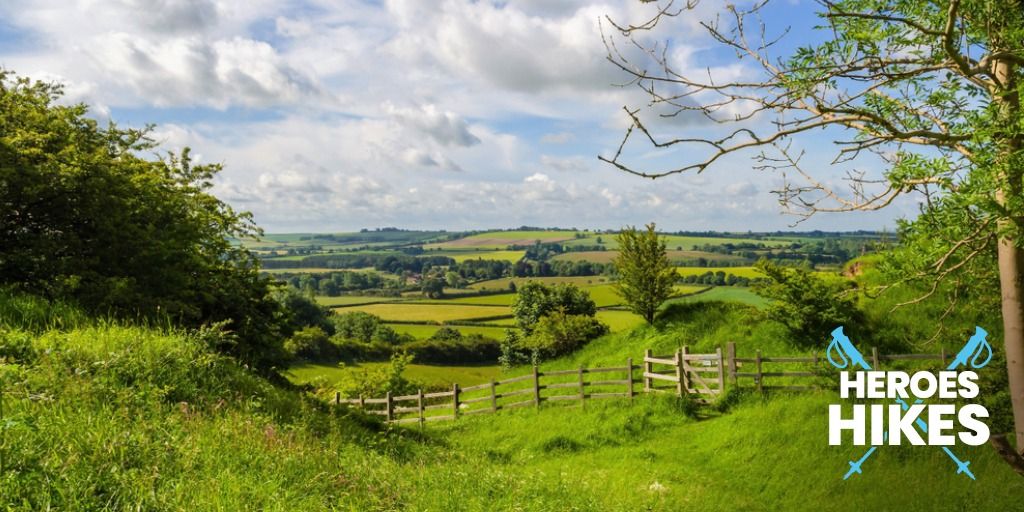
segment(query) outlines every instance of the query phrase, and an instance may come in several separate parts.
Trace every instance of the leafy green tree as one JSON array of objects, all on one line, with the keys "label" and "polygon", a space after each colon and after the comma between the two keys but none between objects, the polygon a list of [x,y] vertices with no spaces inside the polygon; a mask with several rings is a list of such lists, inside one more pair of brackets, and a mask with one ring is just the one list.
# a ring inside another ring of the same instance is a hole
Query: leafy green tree
[{"label": "leafy green tree", "polygon": [[427,298],[442,298],[444,294],[445,281],[441,278],[434,276],[427,277],[424,277],[421,286],[421,290]]},{"label": "leafy green tree", "polygon": [[267,368],[282,360],[285,311],[271,295],[270,280],[259,275],[258,259],[232,241],[260,234],[250,214],[237,212],[209,193],[220,165],[194,165],[188,149],[156,159],[142,157],[160,149],[148,136],[149,129],[122,129],[112,124],[102,127],[88,116],[85,105],[61,105],[61,87],[19,77],[0,69],[0,284],[12,284],[47,297],[71,299],[92,312],[134,318],[161,318],[185,326],[224,323],[236,341],[218,347],[250,364]]},{"label": "leafy green tree", "polygon": [[[650,95],[649,105],[670,108],[671,115],[706,116],[717,129],[659,139],[648,129],[639,109],[625,109],[631,122],[617,153],[599,158],[626,172],[649,178],[704,171],[738,153],[752,151],[762,169],[783,170],[785,181],[776,193],[787,211],[806,218],[819,212],[868,211],[883,208],[910,191],[923,193],[922,216],[903,225],[903,233],[927,233],[926,239],[912,235],[904,241],[918,245],[915,264],[901,266],[897,281],[924,281],[922,299],[944,291],[952,301],[973,285],[972,271],[983,265],[998,278],[1005,356],[1017,447],[1024,450],[1024,111],[1020,102],[1024,81],[1024,11],[1020,0],[841,0],[820,2],[821,28],[809,42],[798,45],[788,56],[775,54],[786,27],[765,27],[761,13],[768,2],[728,6],[722,16],[701,25],[712,39],[750,64],[742,79],[727,79],[679,69],[672,53],[653,47],[647,31],[669,25],[669,19],[681,15],[676,6],[666,8],[646,24],[626,26],[611,22],[618,35],[648,51],[626,54],[615,49],[630,45],[609,40],[609,59]],[[832,190],[833,177],[810,170],[791,143],[805,133],[823,133],[837,144],[833,168],[848,172],[850,191]],[[636,169],[623,149],[632,135],[638,135],[660,148],[670,148],[688,159],[663,170]],[[1010,448],[1014,465],[1024,474],[1024,458]],[[884,169],[879,177],[864,173],[864,167]],[[653,62],[631,60],[638,55]]]},{"label": "leafy green tree", "polygon": [[289,339],[285,341],[284,348],[292,358],[316,359],[326,352],[325,348],[329,343],[329,338],[327,333],[322,329],[318,327],[305,327],[292,335]]},{"label": "leafy green tree", "polygon": [[672,295],[674,283],[677,277],[675,270],[667,256],[666,244],[658,235],[655,229],[655,223],[647,224],[645,231],[639,231],[634,227],[623,229],[617,237],[619,253],[614,262],[619,278],[615,285],[616,292],[625,300],[631,311],[641,316],[650,324],[662,303]]},{"label": "leafy green tree", "polygon": [[760,260],[755,267],[769,278],[760,282],[755,288],[758,294],[772,300],[764,312],[767,317],[784,325],[789,333],[791,342],[801,348],[820,347],[829,337],[829,333],[838,325],[846,326],[846,333],[858,340],[863,340],[858,331],[864,323],[863,315],[859,311],[853,294],[849,292],[853,283],[837,278],[827,280],[804,269],[784,267],[766,260]]},{"label": "leafy green tree", "polygon": [[540,318],[533,332],[528,336],[521,340],[520,346],[536,354],[535,359],[558,357],[572,352],[580,348],[588,342],[609,332],[608,326],[602,323],[592,316],[567,314],[561,311],[556,311]]},{"label": "leafy green tree", "polygon": [[517,326],[526,333],[531,333],[539,320],[544,316],[557,311],[570,315],[577,315],[594,316],[596,312],[596,305],[587,292],[571,284],[560,284],[550,287],[535,281],[529,281],[519,287],[511,307]]},{"label": "leafy green tree", "polygon": [[384,324],[380,317],[364,312],[357,311],[338,315],[332,318],[336,334],[340,338],[347,340],[353,340],[368,344],[373,341],[381,341],[392,344],[398,344],[402,339],[395,330]]}]

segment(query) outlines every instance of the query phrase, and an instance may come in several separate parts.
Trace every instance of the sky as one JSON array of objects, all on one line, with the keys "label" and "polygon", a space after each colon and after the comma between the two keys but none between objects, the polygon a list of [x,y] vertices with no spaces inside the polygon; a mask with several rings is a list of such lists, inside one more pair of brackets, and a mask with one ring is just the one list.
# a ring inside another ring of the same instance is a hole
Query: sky
[{"label": "sky", "polygon": [[[647,98],[636,87],[623,87],[626,76],[606,60],[601,21],[607,15],[619,23],[643,22],[657,7],[634,0],[352,0],[328,1],[108,0],[6,0],[0,4],[0,66],[21,75],[65,84],[66,102],[87,102],[93,117],[135,127],[156,123],[153,135],[167,152],[189,147],[200,162],[224,165],[213,192],[237,209],[250,211],[267,232],[326,232],[390,226],[456,230],[540,226],[608,229],[654,222],[666,230],[788,230],[798,218],[784,215],[772,191],[782,183],[778,173],[756,170],[752,153],[732,156],[705,171],[650,180],[628,175],[596,159],[614,153],[629,122],[621,109],[647,106]],[[706,1],[645,37],[671,43],[671,59],[681,70],[740,78],[757,75],[750,65],[712,43],[698,22],[713,17],[726,4]],[[801,230],[892,229],[895,219],[915,215],[915,202],[906,199],[882,212],[819,215],[795,227]],[[771,6],[764,14],[768,27],[790,30],[781,47],[784,51],[815,39],[813,5],[805,0],[788,0]],[[684,148],[657,150],[639,141],[626,146],[625,156],[637,167],[652,170],[674,168],[699,156]],[[845,170],[832,165],[831,134],[813,134],[793,143],[807,152],[808,165],[828,183]],[[672,136],[713,133],[718,128],[693,117],[659,121],[651,112],[653,130]],[[851,168],[877,171],[872,162],[853,162]]]}]

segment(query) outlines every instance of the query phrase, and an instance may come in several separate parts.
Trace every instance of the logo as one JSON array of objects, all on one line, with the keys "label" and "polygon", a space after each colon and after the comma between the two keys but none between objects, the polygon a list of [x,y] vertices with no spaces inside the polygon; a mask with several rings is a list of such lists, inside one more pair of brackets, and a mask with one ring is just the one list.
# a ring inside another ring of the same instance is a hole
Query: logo
[{"label": "logo", "polygon": [[945,370],[940,372],[920,371],[910,374],[903,371],[878,371],[873,369],[844,333],[841,325],[834,330],[826,354],[828,362],[841,371],[840,398],[845,399],[852,397],[861,400],[891,400],[891,403],[853,404],[846,413],[842,404],[829,404],[829,445],[841,445],[844,431],[851,431],[854,446],[870,446],[858,460],[848,462],[850,467],[843,479],[862,472],[862,465],[882,446],[908,444],[919,446],[934,446],[943,451],[956,466],[956,473],[976,479],[969,467],[971,461],[963,460],[953,452],[958,441],[971,447],[987,443],[990,434],[988,426],[978,419],[990,416],[987,409],[980,404],[970,403],[958,406],[954,403],[923,403],[937,400],[975,399],[979,393],[977,369],[984,368],[992,358],[992,349],[986,339],[988,333],[980,326]]}]

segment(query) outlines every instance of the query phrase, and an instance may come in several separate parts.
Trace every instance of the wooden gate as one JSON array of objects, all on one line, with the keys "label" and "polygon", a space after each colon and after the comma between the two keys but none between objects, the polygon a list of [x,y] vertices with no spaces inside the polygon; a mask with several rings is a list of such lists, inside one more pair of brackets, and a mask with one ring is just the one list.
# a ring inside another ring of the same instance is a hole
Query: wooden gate
[{"label": "wooden gate", "polygon": [[[724,389],[725,374],[724,367],[724,359],[720,347],[715,353],[705,354],[691,354],[687,346],[683,346],[672,355],[662,356],[654,356],[650,350],[644,351],[644,391],[674,391],[679,397],[685,393],[703,395],[719,395]],[[658,387],[656,381],[665,381],[674,384],[674,388]],[[656,365],[672,367],[670,370],[656,368]]]}]

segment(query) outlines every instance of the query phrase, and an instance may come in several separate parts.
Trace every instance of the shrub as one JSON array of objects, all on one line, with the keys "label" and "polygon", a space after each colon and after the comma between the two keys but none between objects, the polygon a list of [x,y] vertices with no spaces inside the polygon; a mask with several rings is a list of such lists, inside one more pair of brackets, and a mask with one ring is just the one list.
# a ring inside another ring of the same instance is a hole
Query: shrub
[{"label": "shrub", "polygon": [[319,327],[305,327],[292,335],[285,343],[284,347],[291,358],[316,359],[328,355],[333,351],[329,338],[326,332]]},{"label": "shrub", "polygon": [[391,356],[389,365],[370,368],[363,368],[354,372],[347,372],[345,380],[339,383],[338,390],[341,394],[347,397],[378,397],[390,392],[394,395],[404,395],[413,393],[423,385],[406,379],[403,374],[405,369],[412,361],[412,356],[405,354],[395,354]]},{"label": "shrub", "polygon": [[559,284],[553,287],[549,287],[537,282],[531,282],[522,285],[519,289],[511,307],[518,327],[522,329],[527,333],[531,332],[542,317],[556,311],[561,311],[569,315],[583,315],[593,317],[596,313],[596,305],[587,292],[571,284]]},{"label": "shrub", "polygon": [[521,345],[544,358],[553,358],[573,352],[590,341],[609,332],[608,326],[590,316],[568,314],[563,311],[557,311],[540,319],[532,333],[521,341]]}]

